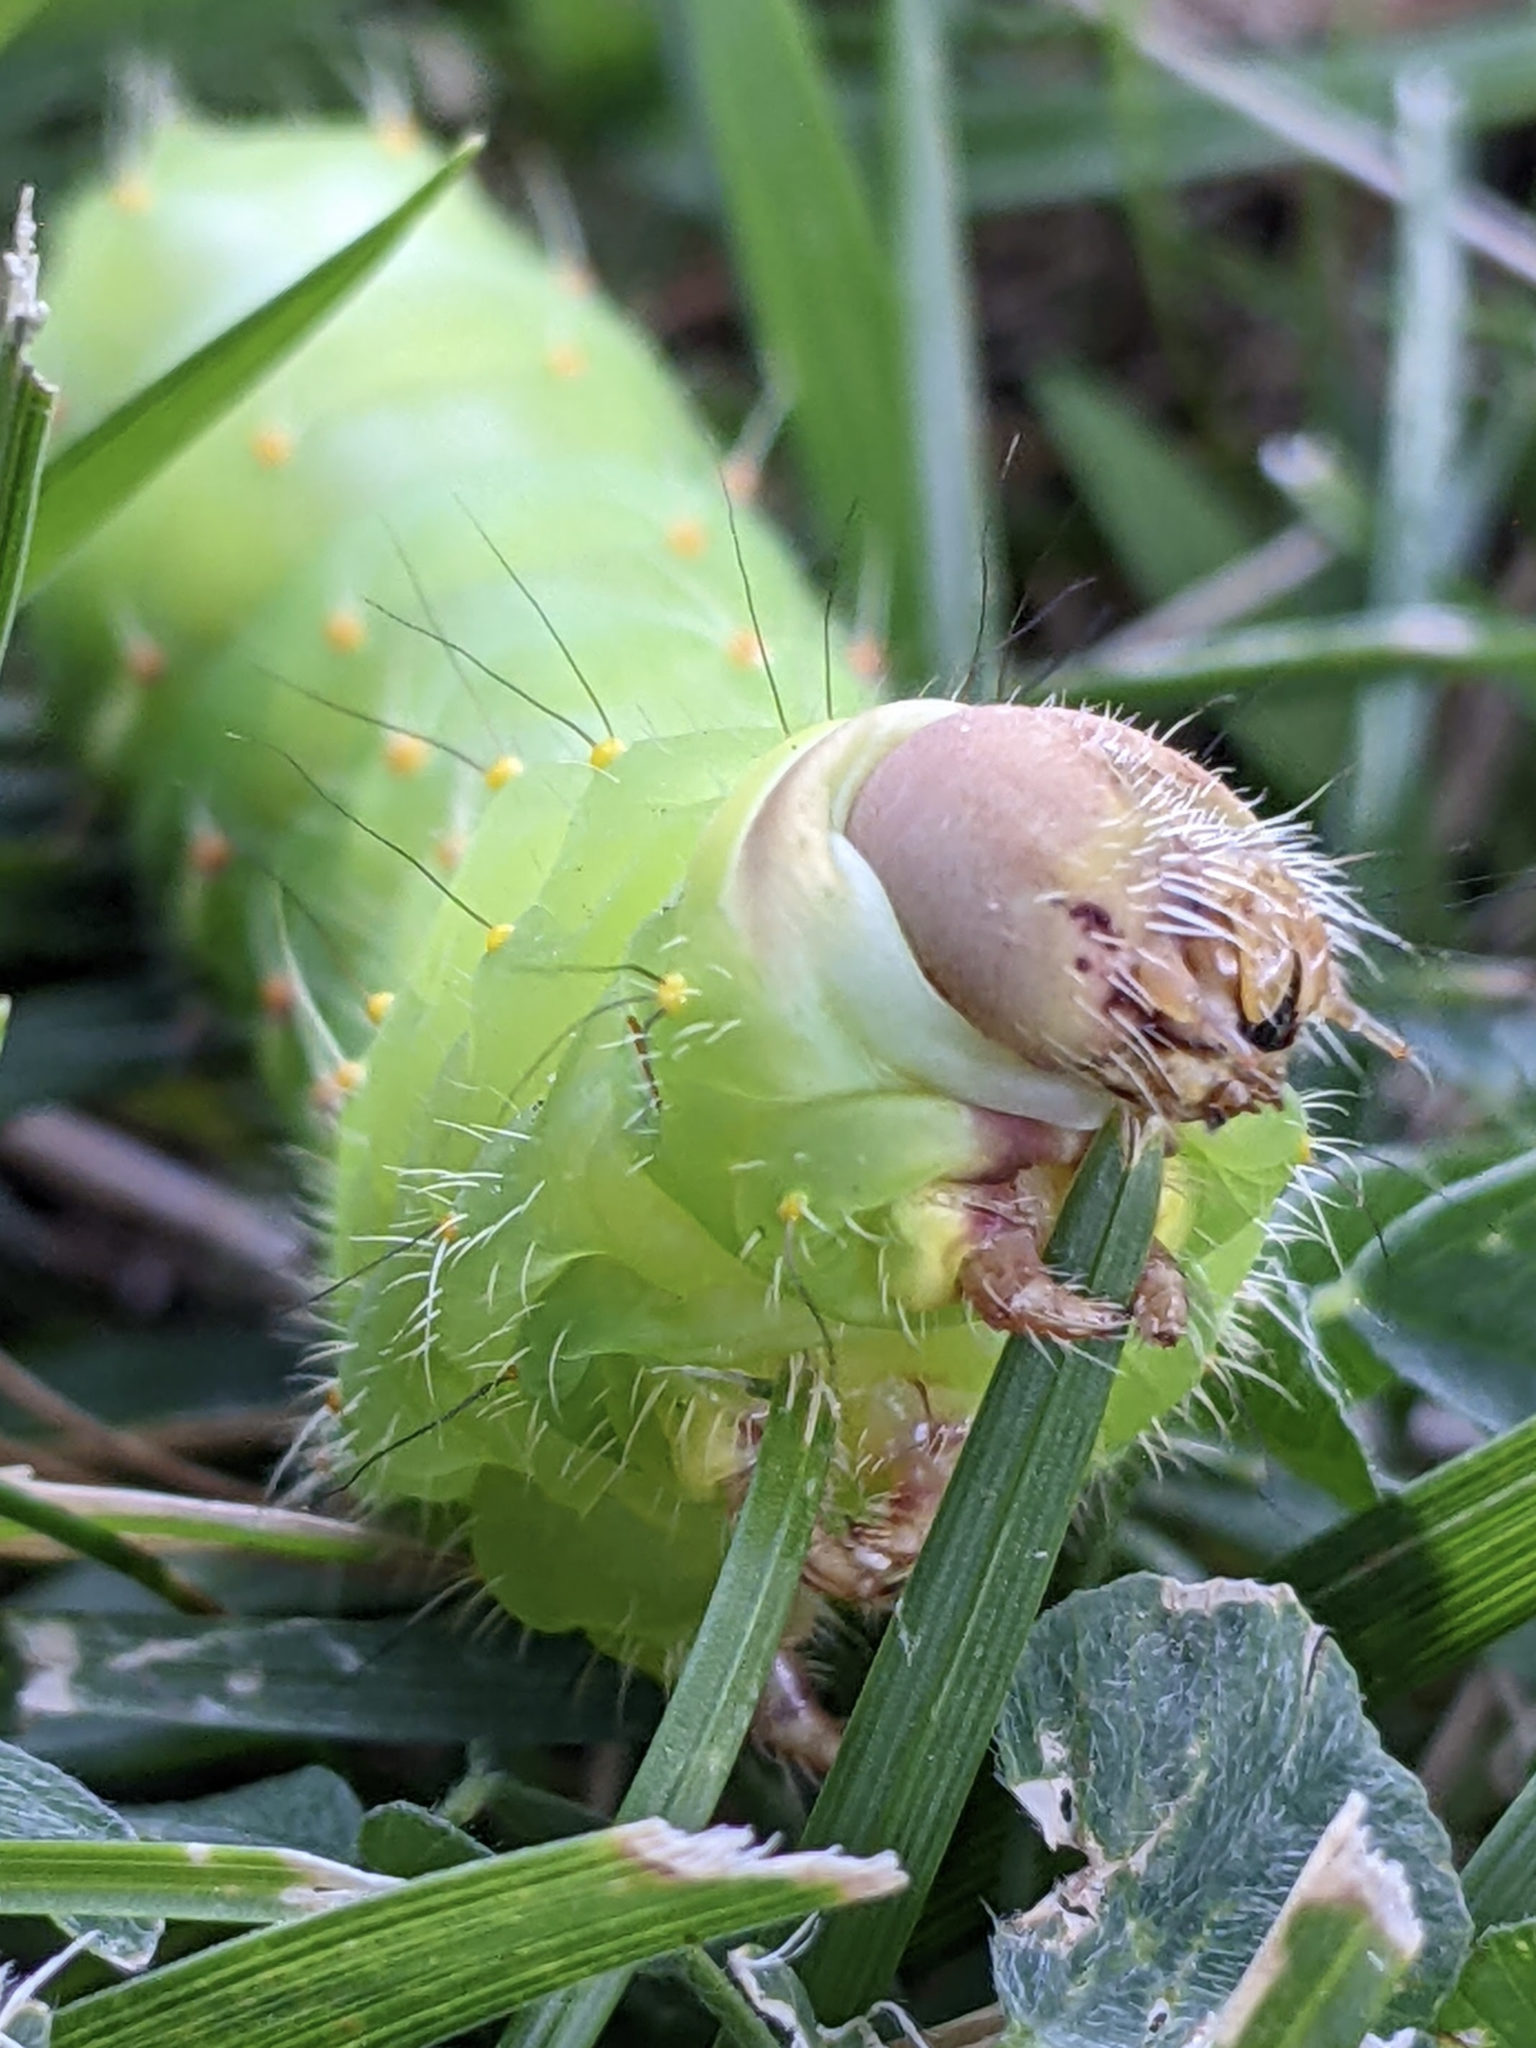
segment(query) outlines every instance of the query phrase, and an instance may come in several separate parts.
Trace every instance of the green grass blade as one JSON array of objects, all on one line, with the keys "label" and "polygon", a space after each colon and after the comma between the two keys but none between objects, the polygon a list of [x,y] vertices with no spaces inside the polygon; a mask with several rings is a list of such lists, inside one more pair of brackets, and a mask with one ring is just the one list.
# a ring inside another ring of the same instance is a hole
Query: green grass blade
[{"label": "green grass blade", "polygon": [[230,1942],[63,2008],[54,2019],[52,2048],[206,2048],[210,2040],[264,2048],[428,2048],[596,1969],[628,1966],[693,1942],[891,1892],[902,1880],[891,1858],[862,1861],[829,1853],[771,1858],[752,1848],[744,1830],[716,1830],[692,1838],[656,1819],[438,1872],[366,1900]]},{"label": "green grass blade", "polygon": [[[0,308],[0,659],[8,646],[26,570],[56,393],[55,388],[38,374],[28,359],[29,344],[47,311],[38,297],[38,265],[30,188],[24,188],[19,199],[11,248],[7,255],[3,304]],[[5,12],[0,7],[0,45],[8,38]]]},{"label": "green grass blade", "polygon": [[217,1602],[160,1559],[107,1526],[40,1496],[38,1491],[0,1477],[0,1517],[28,1529],[73,1554],[89,1558],[144,1587],[181,1612],[190,1615],[215,1615],[222,1612]]},{"label": "green grass blade", "polygon": [[149,1551],[222,1551],[314,1563],[362,1566],[374,1562],[411,1575],[426,1587],[440,1586],[446,1574],[442,1555],[390,1532],[311,1513],[258,1504],[208,1500],[138,1488],[43,1481],[17,1475],[7,1480],[11,1506],[0,1501],[0,1558],[14,1562],[48,1561],[69,1553],[73,1546],[46,1533],[38,1509],[52,1507],[66,1516],[118,1534]]},{"label": "green grass blade", "polygon": [[64,450],[44,471],[25,586],[27,595],[39,588],[70,554],[162,468],[315,330],[379,265],[467,168],[479,151],[479,140],[466,142],[400,206],[282,292],[184,360]]},{"label": "green grass blade", "polygon": [[901,336],[912,433],[930,662],[943,676],[956,681],[977,664],[978,642],[985,636],[983,562],[986,543],[979,469],[982,440],[976,348],[958,194],[947,42],[950,0],[893,0],[888,10],[884,74],[887,152]]},{"label": "green grass blade", "polygon": [[1443,1676],[1536,1613],[1536,1425],[1536,1419],[1442,1466],[1390,1498],[1283,1557],[1267,1576],[1292,1586],[1315,1617],[1333,1630],[1369,1691],[1402,1690]]},{"label": "green grass blade", "polygon": [[[791,1376],[764,1429],[748,1494],[705,1616],[659,1727],[618,1811],[623,1822],[657,1814],[681,1826],[700,1827],[711,1817],[739,1751],[780,1644],[823,1494],[833,1442],[832,1416],[824,1385],[816,1374],[804,1369]],[[505,2048],[587,2048],[596,2040],[626,1986],[628,1972],[616,1971],[587,1982],[519,2017],[508,2031]]]},{"label": "green grass blade", "polygon": [[[1450,566],[1445,557],[1446,514],[1460,448],[1465,387],[1466,259],[1454,228],[1454,205],[1459,167],[1457,104],[1448,82],[1436,72],[1403,80],[1398,92],[1398,135],[1405,190],[1400,222],[1386,429],[1370,584],[1370,601],[1385,607],[1434,598]],[[1435,696],[1425,678],[1405,673],[1363,691],[1356,703],[1352,771],[1344,791],[1343,841],[1356,848],[1401,848],[1417,836]]]},{"label": "green grass blade", "polygon": [[[835,1924],[821,1938],[803,1974],[817,2011],[829,2020],[861,2011],[885,1991],[929,1889],[988,1744],[1081,1489],[1113,1377],[1118,1342],[1065,1347],[1015,1339],[1005,1348],[918,1563],[850,1719],[836,1763],[808,1822],[807,1842],[890,1846],[908,1869],[911,1886],[900,1902],[865,1915],[851,1941]],[[1126,1169],[1119,1126],[1113,1122],[1095,1143],[1074,1183],[1049,1247],[1052,1267],[1101,1296],[1126,1301],[1145,1262],[1161,1180],[1161,1153],[1147,1146]]]},{"label": "green grass blade", "polygon": [[1477,1931],[1536,1917],[1536,1776],[1530,1778],[1461,1871],[1463,1893]]},{"label": "green grass blade", "polygon": [[480,1639],[460,1624],[424,1619],[242,1618],[210,1623],[140,1615],[11,1613],[0,1631],[16,1676],[15,1710],[25,1735],[42,1745],[79,1716],[167,1728],[205,1728],[213,1711],[221,1728],[263,1736],[406,1744],[456,1744],[487,1739],[576,1742],[643,1736],[656,1724],[655,1689],[631,1679],[575,1637],[519,1637],[510,1631]]},{"label": "green grass blade", "polygon": [[800,0],[680,0],[694,75],[724,193],[731,237],[763,360],[788,397],[803,467],[828,540],[849,522],[893,592],[892,638],[900,668],[925,672],[932,663],[922,609],[924,590],[895,286]]},{"label": "green grass blade", "polygon": [[1313,684],[1326,677],[1359,681],[1400,671],[1406,662],[1427,673],[1451,677],[1470,671],[1506,680],[1536,702],[1536,628],[1512,618],[1444,604],[1421,604],[1390,610],[1252,626],[1208,639],[1167,641],[1151,645],[1137,640],[1109,659],[1092,655],[1056,672],[1051,689],[1071,701],[1108,698],[1138,710],[1207,699],[1213,690]]},{"label": "green grass blade", "polygon": [[0,1892],[10,1913],[68,1918],[105,1915],[258,1925],[301,1919],[340,1904],[394,1889],[399,1882],[293,1849],[138,1841],[38,1841],[0,1842]]}]

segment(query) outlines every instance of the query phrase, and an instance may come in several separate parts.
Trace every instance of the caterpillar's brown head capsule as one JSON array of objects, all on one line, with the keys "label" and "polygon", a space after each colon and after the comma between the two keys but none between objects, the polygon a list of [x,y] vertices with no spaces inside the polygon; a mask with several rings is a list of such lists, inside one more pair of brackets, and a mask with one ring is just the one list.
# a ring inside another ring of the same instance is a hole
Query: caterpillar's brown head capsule
[{"label": "caterpillar's brown head capsule", "polygon": [[1361,921],[1325,864],[1293,829],[1260,821],[1215,774],[1150,735],[1099,714],[1064,708],[991,705],[940,718],[904,738],[870,772],[851,805],[845,832],[881,882],[914,955],[937,992],[979,1031],[1041,1069],[1078,1075],[1160,1117],[1213,1124],[1278,1101],[1292,1045],[1304,1024],[1321,1020],[1363,1033],[1397,1054],[1403,1049],[1349,1000],[1339,962]]}]

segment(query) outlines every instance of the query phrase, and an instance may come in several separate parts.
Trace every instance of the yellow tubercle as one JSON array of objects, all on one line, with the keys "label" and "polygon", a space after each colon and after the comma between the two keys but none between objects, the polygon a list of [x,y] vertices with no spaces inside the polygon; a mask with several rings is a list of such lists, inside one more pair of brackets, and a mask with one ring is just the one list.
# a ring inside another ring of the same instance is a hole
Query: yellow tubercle
[{"label": "yellow tubercle", "polygon": [[693,992],[683,975],[675,970],[660,976],[655,992],[657,1005],[664,1015],[674,1016],[685,1006]]},{"label": "yellow tubercle", "polygon": [[282,972],[272,972],[262,978],[258,992],[260,1006],[264,1015],[274,1022],[284,1021],[290,1016],[297,1000],[297,992],[292,976]]},{"label": "yellow tubercle", "polygon": [[726,657],[737,667],[748,668],[766,665],[766,651],[756,631],[749,627],[743,627],[732,633],[725,644]]},{"label": "yellow tubercle", "polygon": [[153,192],[148,180],[140,173],[130,172],[119,178],[111,188],[111,199],[121,212],[138,216],[148,211],[153,203]]},{"label": "yellow tubercle", "polygon": [[365,1012],[370,1022],[376,1027],[382,1024],[393,1005],[395,998],[393,992],[381,990],[368,994],[364,1003]]},{"label": "yellow tubercle", "polygon": [[485,771],[484,780],[488,788],[494,791],[502,788],[510,781],[521,776],[524,771],[524,764],[518,756],[509,753],[498,756]]},{"label": "yellow tubercle", "polygon": [[260,466],[271,469],[280,468],[292,459],[296,445],[294,435],[285,428],[273,425],[257,429],[251,436],[249,445],[252,454]]},{"label": "yellow tubercle", "polygon": [[488,954],[497,952],[502,948],[514,933],[515,927],[513,923],[508,922],[490,925],[487,929],[485,937],[485,950]]},{"label": "yellow tubercle", "polygon": [[445,1244],[451,1244],[457,1241],[460,1235],[460,1220],[454,1213],[443,1217],[435,1227],[433,1233],[434,1238]]},{"label": "yellow tubercle", "polygon": [[167,657],[162,646],[147,634],[133,632],[122,645],[122,662],[129,676],[137,683],[147,686],[159,681],[166,671]]},{"label": "yellow tubercle", "polygon": [[361,615],[353,608],[342,606],[329,613],[324,621],[323,636],[328,646],[335,652],[349,654],[359,651],[367,640],[367,626]]},{"label": "yellow tubercle", "polygon": [[430,758],[432,750],[428,741],[417,734],[392,731],[386,738],[383,751],[386,766],[392,774],[402,777],[414,776],[423,768]]},{"label": "yellow tubercle", "polygon": [[353,1059],[341,1059],[332,1072],[332,1078],[337,1088],[343,1093],[350,1093],[360,1085],[365,1077],[366,1070],[363,1062]]},{"label": "yellow tubercle", "polygon": [[596,770],[607,770],[626,750],[626,743],[621,739],[611,734],[594,744],[589,753],[589,763]]},{"label": "yellow tubercle", "polygon": [[564,380],[576,379],[583,375],[588,367],[586,353],[578,346],[570,342],[553,343],[545,352],[545,366],[552,375]]},{"label": "yellow tubercle", "polygon": [[791,1190],[782,1197],[777,1206],[776,1213],[780,1221],[787,1225],[793,1225],[806,1220],[810,1213],[808,1196],[801,1190]]},{"label": "yellow tubercle", "polygon": [[706,552],[709,538],[702,523],[697,518],[681,517],[671,522],[665,530],[666,545],[675,554],[685,560],[698,559]]}]

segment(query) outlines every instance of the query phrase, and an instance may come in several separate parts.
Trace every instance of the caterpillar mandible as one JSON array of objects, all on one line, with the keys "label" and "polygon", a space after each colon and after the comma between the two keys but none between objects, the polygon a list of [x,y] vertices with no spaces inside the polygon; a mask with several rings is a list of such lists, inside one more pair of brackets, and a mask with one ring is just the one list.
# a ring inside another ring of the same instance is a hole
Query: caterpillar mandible
[{"label": "caterpillar mandible", "polygon": [[[1316,1020],[1372,1031],[1344,984],[1357,918],[1325,865],[1191,760],[1132,727],[1084,710],[876,699],[800,573],[757,513],[722,492],[720,459],[652,349],[570,261],[546,261],[474,191],[457,191],[322,334],[114,520],[36,607],[61,727],[125,796],[141,851],[191,944],[253,1026],[295,1123],[334,1154],[328,1259],[342,1316],[327,1455],[369,1505],[440,1504],[467,1532],[481,1576],[509,1611],[666,1675],[706,1602],[772,1382],[807,1354],[831,1375],[840,1449],[807,1579],[821,1592],[878,1604],[899,1590],[1007,1328],[1071,1337],[1104,1329],[1111,1313],[1051,1278],[1039,1250],[1089,1136],[1120,1103],[1170,1135],[1161,1223],[1101,1442],[1112,1453],[1185,1399],[1220,1340],[1306,1136],[1284,1076],[1296,1035]],[[428,147],[394,126],[217,127],[175,122],[112,184],[81,198],[55,238],[46,357],[78,430],[393,205],[424,173]]]}]

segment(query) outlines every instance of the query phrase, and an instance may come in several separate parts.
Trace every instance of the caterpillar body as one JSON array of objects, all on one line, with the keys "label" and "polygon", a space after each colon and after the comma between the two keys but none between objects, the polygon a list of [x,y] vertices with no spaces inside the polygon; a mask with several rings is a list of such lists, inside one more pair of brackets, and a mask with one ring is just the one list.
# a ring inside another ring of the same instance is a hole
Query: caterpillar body
[{"label": "caterpillar body", "polygon": [[[1296,1032],[1318,1017],[1361,1027],[1340,975],[1353,915],[1322,864],[1187,758],[1088,711],[876,699],[786,551],[750,505],[726,499],[719,458],[651,348],[570,262],[547,261],[474,192],[457,191],[325,330],[110,524],[37,606],[60,723],[125,796],[144,857],[205,964],[253,1019],[274,1085],[334,1164],[329,1256],[341,1315],[328,1456],[369,1504],[434,1503],[465,1529],[486,1584],[525,1623],[590,1639],[664,1676],[707,1600],[772,1383],[801,1358],[827,1373],[838,1403],[839,1455],[807,1578],[825,1593],[878,1602],[898,1589],[1008,1328],[1084,1336],[1112,1319],[1047,1274],[1037,1253],[1089,1134],[1122,1102],[1171,1140],[1159,1234],[1100,1444],[1110,1455],[1185,1399],[1220,1340],[1306,1134],[1283,1074]],[[47,356],[78,430],[398,202],[433,160],[413,137],[349,125],[229,130],[181,122],[160,130],[128,173],[78,202],[56,241]]]}]

